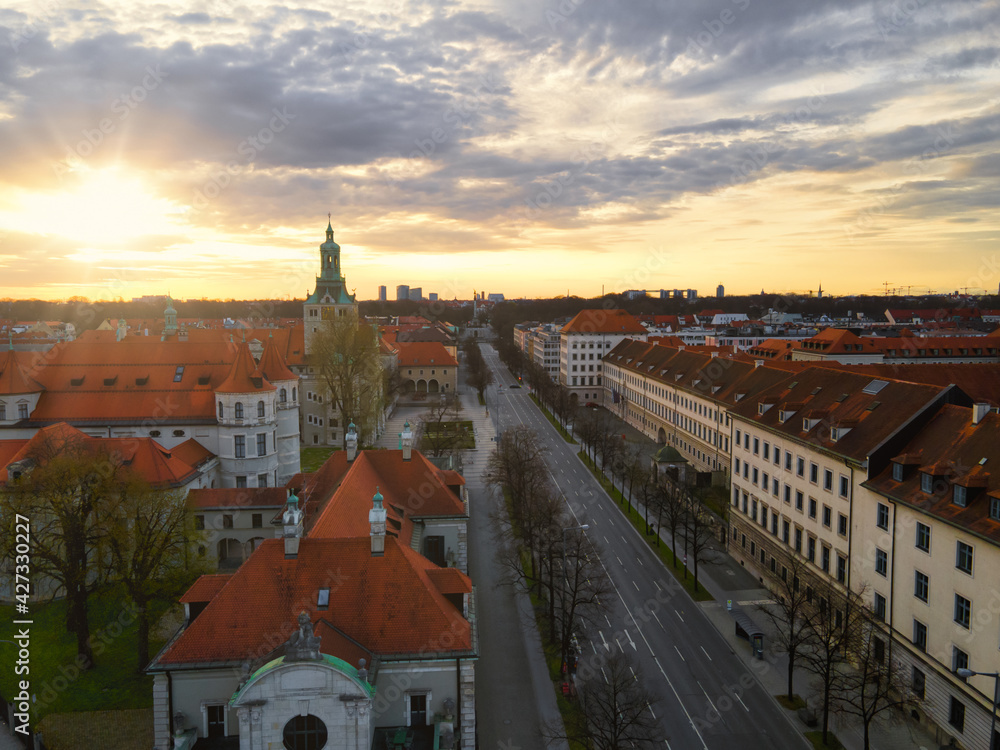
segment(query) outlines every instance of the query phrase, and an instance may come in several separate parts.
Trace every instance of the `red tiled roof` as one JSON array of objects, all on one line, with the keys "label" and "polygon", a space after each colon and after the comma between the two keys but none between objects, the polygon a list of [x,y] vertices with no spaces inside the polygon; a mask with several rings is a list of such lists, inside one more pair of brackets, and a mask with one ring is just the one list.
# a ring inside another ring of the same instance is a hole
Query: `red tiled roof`
[{"label": "red tiled roof", "polygon": [[442,594],[466,594],[472,592],[472,586],[471,579],[456,568],[441,568],[437,569],[428,569],[427,573],[428,577]]},{"label": "red tiled roof", "polygon": [[37,358],[36,354],[16,352],[8,348],[0,354],[0,394],[8,395],[38,393],[44,388],[29,375],[33,369],[32,364]]},{"label": "red tiled roof", "polygon": [[605,310],[601,309],[580,310],[561,330],[562,333],[604,333],[647,334],[646,330],[633,315],[624,310],[618,309]]},{"label": "red tiled roof", "polygon": [[[282,539],[265,539],[191,625],[158,657],[159,666],[204,662],[240,662],[267,654],[296,628],[298,613],[305,610],[313,622],[321,618],[372,653],[383,655],[471,650],[471,626],[433,583],[428,572],[439,568],[391,536],[386,539],[384,556],[372,557],[369,536],[351,538],[302,538],[297,556],[286,560]],[[330,608],[319,611],[316,597],[320,588],[331,588]],[[320,650],[334,650],[324,639]]]},{"label": "red tiled roof", "polygon": [[826,354],[839,353],[854,354],[864,353],[873,354],[879,351],[873,343],[874,339],[870,337],[861,338],[847,329],[826,328],[812,337],[801,342],[799,347],[804,350],[818,350]]},{"label": "red tiled roof", "polygon": [[254,360],[247,343],[239,344],[236,358],[225,381],[215,388],[215,393],[232,393],[241,394],[273,391],[277,388],[266,379]]},{"label": "red tiled roof", "polygon": [[182,603],[198,603],[211,601],[232,577],[232,574],[207,574],[199,577],[195,582],[179,600]]},{"label": "red tiled roof", "polygon": [[[42,428],[7,461],[0,476],[0,481],[7,481],[6,467],[10,464],[28,457],[52,455],[56,451],[64,450],[69,446],[80,446],[90,451],[105,451],[111,454],[116,454],[127,467],[155,487],[161,488],[182,486],[199,474],[198,470],[151,438],[97,438],[89,436],[65,423],[57,423]],[[196,453],[188,448],[188,455]]]},{"label": "red tiled roof", "polygon": [[458,362],[445,348],[440,342],[405,342],[397,340],[395,344],[397,352],[399,366],[417,365],[422,366],[447,366],[458,367]]},{"label": "red tiled roof", "polygon": [[208,460],[216,456],[192,437],[171,449],[172,454],[179,459],[190,466],[195,467]]},{"label": "red tiled roof", "polygon": [[188,499],[193,507],[201,509],[212,508],[221,508],[260,507],[271,508],[284,506],[287,499],[287,490],[280,488],[211,488],[193,489],[188,492]]},{"label": "red tiled roof", "polygon": [[298,376],[290,370],[279,353],[277,347],[274,342],[273,338],[269,337],[263,351],[259,364],[259,369],[264,375],[267,380],[272,383],[279,381],[298,381]]},{"label": "red tiled roof", "polygon": [[975,401],[988,403],[995,407],[1000,406],[1000,363],[979,363],[931,364],[918,362],[908,363],[880,363],[855,365],[826,362],[823,366],[832,369],[839,369],[876,378],[891,379],[942,386],[954,384]]}]

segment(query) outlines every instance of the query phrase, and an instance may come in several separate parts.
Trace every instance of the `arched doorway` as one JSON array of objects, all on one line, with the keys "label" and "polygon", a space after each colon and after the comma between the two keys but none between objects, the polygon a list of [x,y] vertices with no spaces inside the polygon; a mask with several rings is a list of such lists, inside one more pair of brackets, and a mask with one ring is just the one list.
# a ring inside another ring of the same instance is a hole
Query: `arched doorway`
[{"label": "arched doorway", "polygon": [[232,538],[222,538],[217,545],[217,554],[220,568],[235,568],[242,564],[244,560],[244,549],[243,545],[239,540]]},{"label": "arched doorway", "polygon": [[666,434],[664,428],[660,427],[657,434],[657,443],[663,446],[666,442]]},{"label": "arched doorway", "polygon": [[438,393],[440,389],[439,382],[435,379],[431,379],[428,383],[428,393]]},{"label": "arched doorway", "polygon": [[426,380],[421,379],[417,381],[416,388],[417,393],[426,393],[428,389]]}]

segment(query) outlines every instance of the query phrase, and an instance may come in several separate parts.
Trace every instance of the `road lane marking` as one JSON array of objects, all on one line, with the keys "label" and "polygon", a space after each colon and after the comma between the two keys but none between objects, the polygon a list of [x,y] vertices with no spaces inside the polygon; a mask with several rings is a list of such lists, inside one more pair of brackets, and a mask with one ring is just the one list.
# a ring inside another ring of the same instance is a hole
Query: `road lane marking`
[{"label": "road lane marking", "polygon": [[651,613],[658,623],[662,630],[666,630],[662,624],[659,620],[656,614],[656,613],[651,611],[650,613]]},{"label": "road lane marking", "polygon": [[739,696],[734,690],[733,694],[740,703],[748,713],[750,713],[749,709]]},{"label": "road lane marking", "polygon": [[632,580],[633,586],[636,588],[637,592],[640,590],[637,584],[636,584],[634,580]]},{"label": "road lane marking", "polygon": [[681,659],[686,662],[686,660],[676,645],[674,647]]},{"label": "road lane marking", "polygon": [[654,578],[654,584],[658,590],[658,591],[662,591],[662,589],[659,583]]},{"label": "road lane marking", "polygon": [[710,661],[712,661],[712,659],[705,649],[704,646],[700,646],[701,649],[706,656],[709,660]]},{"label": "road lane marking", "polygon": [[718,710],[715,706],[714,703],[709,696],[707,692],[700,682],[700,681],[696,680],[697,683],[702,690],[703,693],[710,704],[715,711],[718,712]]},{"label": "road lane marking", "polygon": [[619,564],[623,566],[624,568],[624,565],[620,557],[616,555],[616,559],[618,560]]},{"label": "road lane marking", "polygon": [[678,610],[674,609],[675,613],[681,621],[683,624],[684,620],[683,617],[681,615]]}]

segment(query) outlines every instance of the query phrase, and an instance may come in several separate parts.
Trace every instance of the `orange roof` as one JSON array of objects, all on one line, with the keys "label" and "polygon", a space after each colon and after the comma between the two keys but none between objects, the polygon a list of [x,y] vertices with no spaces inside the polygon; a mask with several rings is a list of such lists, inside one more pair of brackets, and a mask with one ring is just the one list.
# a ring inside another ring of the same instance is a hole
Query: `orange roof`
[{"label": "orange roof", "polygon": [[272,337],[268,337],[259,364],[259,368],[267,380],[273,383],[279,381],[298,380],[298,376],[291,371],[279,353]]},{"label": "orange roof", "polygon": [[581,310],[561,329],[561,333],[620,333],[647,334],[646,330],[633,315],[624,310],[618,309],[607,310],[599,309]]},{"label": "orange roof", "polygon": [[802,341],[800,348],[804,350],[819,350],[827,354],[834,353],[860,353],[875,354],[880,352],[873,343],[874,339],[870,337],[861,338],[848,329],[826,328],[810,338]]},{"label": "orange roof", "polygon": [[[65,423],[58,423],[41,428],[30,440],[23,443],[20,449],[9,457],[0,473],[0,481],[7,481],[6,469],[11,463],[35,456],[44,457],[67,446],[81,446],[93,452],[103,451],[117,455],[124,465],[155,487],[162,488],[183,486],[200,473],[197,469],[151,438],[98,438],[89,436]],[[186,451],[188,455],[198,455],[189,447]]]},{"label": "orange roof", "polygon": [[434,584],[442,594],[464,594],[472,592],[472,588],[471,579],[456,568],[440,568],[438,569],[429,569],[427,572],[428,577]]},{"label": "orange roof", "polygon": [[411,461],[403,461],[401,450],[380,450],[376,451],[360,451],[348,468],[345,452],[335,451],[317,474],[322,476],[327,463],[333,464],[326,480],[337,481],[337,487],[327,486],[332,492],[328,500],[324,500],[316,485],[305,490],[307,506],[322,505],[322,509],[309,531],[309,537],[332,537],[367,536],[370,532],[368,515],[376,489],[383,495],[387,516],[387,533],[408,544],[412,534],[413,518],[432,516],[463,516],[467,514],[464,504],[449,488],[444,474],[418,451],[413,451]]},{"label": "orange roof", "polygon": [[29,362],[33,362],[39,359],[37,354],[20,353],[9,349],[0,354],[0,394],[8,395],[37,393],[42,391],[43,387],[28,374],[33,369]]},{"label": "orange roof", "polygon": [[190,438],[171,449],[174,456],[190,466],[195,467],[208,460],[215,457],[215,455],[193,438]]},{"label": "orange roof", "polygon": [[[266,655],[295,629],[298,613],[305,610],[313,622],[321,618],[372,653],[383,655],[467,651],[472,649],[471,626],[432,581],[429,572],[438,567],[393,537],[386,538],[384,556],[372,557],[369,535],[354,538],[303,538],[296,558],[285,559],[283,540],[265,539],[195,620],[159,655],[157,667],[204,662],[240,662]],[[330,608],[319,610],[316,597],[320,588],[331,588]],[[320,631],[322,652],[329,653],[337,648]]]},{"label": "orange roof", "polygon": [[458,362],[445,348],[440,342],[404,342],[396,340],[395,346],[397,350],[398,362],[400,367],[408,365],[427,366],[458,366]]},{"label": "orange roof", "polygon": [[193,489],[188,492],[188,499],[193,507],[201,509],[212,508],[222,508],[261,507],[272,508],[281,507],[286,503],[288,492],[283,488],[209,488]]},{"label": "orange roof", "polygon": [[263,392],[276,390],[275,386],[268,382],[254,360],[248,344],[242,343],[238,345],[237,356],[231,367],[228,377],[215,389],[215,393],[231,393],[242,394]]},{"label": "orange roof", "polygon": [[232,574],[207,574],[199,577],[195,582],[179,600],[182,603],[193,603],[210,602],[232,577]]}]

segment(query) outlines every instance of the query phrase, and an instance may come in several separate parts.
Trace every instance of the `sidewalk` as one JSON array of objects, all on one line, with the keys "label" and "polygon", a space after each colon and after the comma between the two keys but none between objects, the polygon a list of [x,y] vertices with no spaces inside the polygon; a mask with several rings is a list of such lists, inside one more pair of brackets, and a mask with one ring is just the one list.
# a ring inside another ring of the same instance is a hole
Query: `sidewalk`
[{"label": "sidewalk", "polygon": [[[699,603],[701,608],[730,645],[734,654],[740,657],[770,695],[785,695],[787,688],[787,657],[769,651],[768,644],[774,642],[772,625],[766,616],[756,610],[756,605],[770,600],[770,594],[746,569],[731,558],[719,545],[716,561],[699,565],[699,581],[716,601]],[[908,720],[894,725],[881,720],[873,723],[870,734],[872,750],[937,750],[940,746],[926,729]],[[727,600],[732,600],[733,608],[740,607],[769,637],[765,639],[764,660],[754,659],[748,642],[735,635],[735,621],[727,609]],[[830,728],[847,750],[864,750],[862,725],[854,716],[831,716]],[[794,691],[812,706],[818,705],[818,692],[812,688],[813,676],[797,668],[794,675]],[[629,443],[650,447],[650,456],[660,446],[610,412],[620,425],[621,432]],[[803,733],[812,729],[801,722],[795,712],[784,709]],[[660,538],[672,547],[670,535],[661,530]],[[643,505],[635,498],[632,504],[642,512]]]}]

